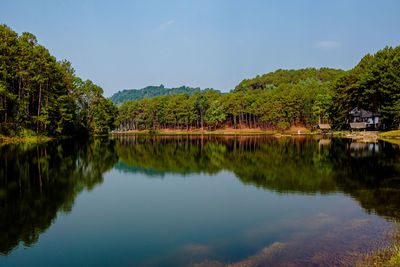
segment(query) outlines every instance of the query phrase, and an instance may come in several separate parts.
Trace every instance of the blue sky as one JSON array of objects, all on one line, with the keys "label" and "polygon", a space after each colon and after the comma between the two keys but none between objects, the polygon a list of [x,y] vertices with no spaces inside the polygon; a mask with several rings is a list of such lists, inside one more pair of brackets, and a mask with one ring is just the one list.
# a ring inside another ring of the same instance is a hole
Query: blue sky
[{"label": "blue sky", "polygon": [[123,89],[163,84],[168,87],[184,85],[203,88],[210,87],[224,91],[232,89],[243,79],[270,72],[280,68],[326,67],[350,69],[367,53],[374,53],[387,45],[392,46],[400,45],[400,1],[379,0],[361,1],[353,0],[337,1],[313,0],[295,1],[238,1],[232,0],[172,1],[63,1],[59,0],[39,1],[0,0],[0,24],[6,24],[20,34],[26,31],[35,34],[40,42],[58,59],[66,59],[72,62],[78,76],[92,80],[103,88],[106,96]]}]

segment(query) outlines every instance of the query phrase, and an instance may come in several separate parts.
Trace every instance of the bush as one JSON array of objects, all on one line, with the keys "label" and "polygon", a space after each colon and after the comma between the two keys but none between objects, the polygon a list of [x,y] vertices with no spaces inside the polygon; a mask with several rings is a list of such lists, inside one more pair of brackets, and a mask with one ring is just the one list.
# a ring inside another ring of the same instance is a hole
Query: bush
[{"label": "bush", "polygon": [[1,135],[12,138],[19,138],[36,137],[37,135],[33,130],[24,128],[15,124],[6,124],[2,123],[1,125],[0,123],[0,135]]},{"label": "bush", "polygon": [[17,136],[22,138],[31,137],[36,137],[37,135],[34,131],[29,129],[23,128],[21,128],[18,132]]}]

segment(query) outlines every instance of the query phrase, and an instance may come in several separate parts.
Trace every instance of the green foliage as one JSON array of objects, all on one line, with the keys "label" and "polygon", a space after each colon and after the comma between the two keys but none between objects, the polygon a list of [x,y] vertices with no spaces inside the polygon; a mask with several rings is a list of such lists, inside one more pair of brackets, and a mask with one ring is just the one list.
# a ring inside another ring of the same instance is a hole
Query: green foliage
[{"label": "green foliage", "polygon": [[205,114],[205,120],[209,126],[210,125],[212,127],[216,127],[217,125],[225,120],[226,116],[223,106],[218,102],[220,101],[216,101],[212,102],[209,109],[208,108]]},{"label": "green foliage", "polygon": [[329,120],[331,116],[330,112],[332,108],[333,104],[332,100],[332,96],[328,94],[317,94],[315,98],[314,105],[313,103],[311,111],[312,109],[313,118],[320,118],[321,123],[324,120],[328,121]]},{"label": "green foliage", "polygon": [[[121,130],[155,130],[167,128],[178,130],[230,127],[237,129],[249,128],[269,130],[285,130],[293,126],[312,128],[319,123],[332,123],[335,128],[346,128],[349,111],[356,107],[381,113],[383,122],[386,127],[397,128],[400,124],[400,46],[395,48],[387,47],[373,55],[367,55],[351,70],[347,71],[325,68],[318,69],[280,70],[250,79],[245,79],[230,93],[224,94],[212,89],[202,91],[198,88],[182,87],[169,89],[162,86],[152,86],[139,90],[126,90],[114,94],[111,101],[104,98],[102,89],[89,80],[84,81],[76,77],[70,62],[56,60],[45,47],[37,43],[36,37],[29,33],[24,33],[20,36],[5,25],[0,25],[0,121],[2,125],[0,135],[18,135],[18,129],[29,129],[35,131],[37,135],[70,135],[75,133],[104,134],[117,127]],[[112,100],[116,104],[122,103],[118,110],[113,105]]]},{"label": "green foliage", "polygon": [[274,72],[255,77],[254,79],[245,79],[235,88],[234,92],[240,91],[247,92],[245,91],[258,89],[259,90],[265,90],[269,91],[283,84],[299,84],[301,85],[309,83],[305,81],[319,81],[323,83],[333,80],[339,75],[344,72],[341,70],[326,68],[317,69],[313,68],[305,68],[307,69],[291,70],[284,70],[280,69]]},{"label": "green foliage", "polygon": [[[225,126],[229,126],[237,129],[250,128],[286,130],[292,126],[299,125],[310,127],[318,123],[321,119],[329,120],[332,93],[328,83],[324,83],[314,78],[301,81],[297,84],[282,84],[276,87],[272,86],[267,90],[259,90],[255,89],[222,94],[214,90],[209,90],[198,92],[191,96],[187,94],[182,94],[158,97],[136,101],[128,101],[120,105],[118,123],[121,130],[127,129],[134,130],[171,128],[176,129],[203,129],[206,125],[210,130]],[[152,107],[157,107],[153,112]]]},{"label": "green foliage", "polygon": [[0,135],[13,138],[22,138],[37,137],[38,135],[33,130],[22,127],[15,124],[0,124]]},{"label": "green foliage", "polygon": [[[286,130],[293,126],[300,126],[312,128],[321,123],[331,123],[336,128],[345,128],[347,124],[349,111],[355,107],[359,107],[375,112],[381,112],[384,124],[388,127],[398,127],[400,123],[400,47],[392,48],[387,47],[373,55],[366,55],[354,69],[347,71],[325,68],[317,69],[311,68],[296,70],[280,70],[250,79],[243,80],[232,93],[222,94],[214,90],[208,90],[184,96],[182,94],[132,102],[127,102],[120,107],[120,115],[118,119],[120,129],[160,129],[164,128],[183,129],[202,129],[206,126],[212,129],[228,126],[238,129],[251,128],[270,130]],[[151,110],[156,106],[156,111]]]},{"label": "green foliage", "polygon": [[57,61],[46,48],[37,43],[36,37],[28,32],[19,36],[6,25],[0,25],[0,121],[1,125],[0,134],[8,136],[22,136],[31,135],[32,130],[38,134],[51,135],[70,135],[78,132],[93,133],[105,133],[113,129],[117,111],[111,102],[102,96],[103,90],[89,80],[84,82],[75,76],[70,61]]},{"label": "green foliage", "polygon": [[148,86],[144,88],[140,89],[131,89],[120,91],[112,95],[110,99],[112,100],[115,105],[119,105],[126,101],[133,100],[140,100],[146,98],[150,98],[158,96],[170,95],[181,94],[188,93],[186,94],[192,95],[197,92],[200,92],[200,88],[197,87],[195,88],[183,86],[176,88],[165,88],[163,84],[159,86]]},{"label": "green foliage", "polygon": [[92,127],[88,129],[93,132],[95,134],[103,134],[107,133],[114,128],[114,125],[115,119],[117,115],[117,109],[114,105],[110,99],[100,98],[99,100],[93,108],[91,112],[91,116],[93,117],[93,121],[91,126]]},{"label": "green foliage", "polygon": [[126,101],[119,107],[117,123],[119,125],[119,129],[132,130],[154,129],[153,130],[166,128],[183,129],[187,129],[194,124],[196,124],[200,127],[204,120],[205,114],[210,105],[209,101],[218,99],[221,95],[220,92],[213,90],[205,90],[207,91],[198,92],[191,96],[188,94],[182,94],[154,97],[154,98],[132,101]]},{"label": "green foliage", "polygon": [[340,78],[335,81],[332,86],[336,90],[333,99],[334,104],[332,108],[332,119],[339,125],[345,120],[349,111],[355,107],[359,107],[368,110],[381,113],[383,122],[387,128],[397,128],[400,123],[400,46],[393,48],[387,47],[373,55],[368,54],[361,60],[359,64],[349,71],[340,76]]}]

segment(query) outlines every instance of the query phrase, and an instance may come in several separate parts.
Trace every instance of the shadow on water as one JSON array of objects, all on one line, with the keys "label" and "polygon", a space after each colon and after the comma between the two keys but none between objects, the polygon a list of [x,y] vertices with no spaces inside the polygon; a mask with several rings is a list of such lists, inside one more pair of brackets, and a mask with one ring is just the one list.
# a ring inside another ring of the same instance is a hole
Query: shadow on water
[{"label": "shadow on water", "polygon": [[[185,177],[193,173],[215,174],[223,170],[231,171],[242,183],[284,194],[326,194],[343,193],[355,199],[367,212],[371,212],[390,220],[399,218],[400,206],[400,151],[398,146],[387,142],[371,143],[355,143],[347,139],[322,139],[318,137],[294,137],[276,138],[264,136],[137,136],[130,135],[84,141],[64,141],[35,145],[29,144],[0,146],[0,253],[7,255],[22,242],[27,246],[34,244],[42,233],[47,230],[57,216],[58,212],[70,212],[73,206],[76,196],[84,190],[90,190],[103,182],[103,174],[113,168],[126,173],[142,173],[149,177],[162,178],[171,173]],[[269,255],[273,249],[280,249],[281,243],[263,252]],[[349,235],[357,232],[349,230]],[[326,220],[325,216],[317,219]]]}]

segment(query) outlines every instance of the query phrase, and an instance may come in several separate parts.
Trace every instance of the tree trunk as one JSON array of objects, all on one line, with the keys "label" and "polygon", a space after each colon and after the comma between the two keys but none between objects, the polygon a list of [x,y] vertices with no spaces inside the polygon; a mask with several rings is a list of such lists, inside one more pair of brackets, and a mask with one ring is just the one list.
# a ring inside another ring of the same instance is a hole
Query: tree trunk
[{"label": "tree trunk", "polygon": [[42,88],[42,84],[40,84],[39,95],[38,105],[37,118],[37,127],[36,131],[38,135],[39,129],[39,120],[41,108],[41,100]]},{"label": "tree trunk", "polygon": [[4,122],[7,123],[7,85],[6,74],[4,71],[3,75],[4,81],[4,88],[5,90],[3,95],[4,111]]},{"label": "tree trunk", "polygon": [[22,80],[20,76],[19,78],[19,92],[18,90],[19,94],[18,92],[18,97],[21,98],[21,85],[22,81],[20,80]]},{"label": "tree trunk", "polygon": [[249,128],[252,128],[252,114],[249,113],[248,116]]},{"label": "tree trunk", "polygon": [[5,90],[3,95],[4,99],[3,97],[4,105],[4,122],[7,123],[7,85],[6,76],[4,73],[4,82],[5,88],[4,88]]}]

